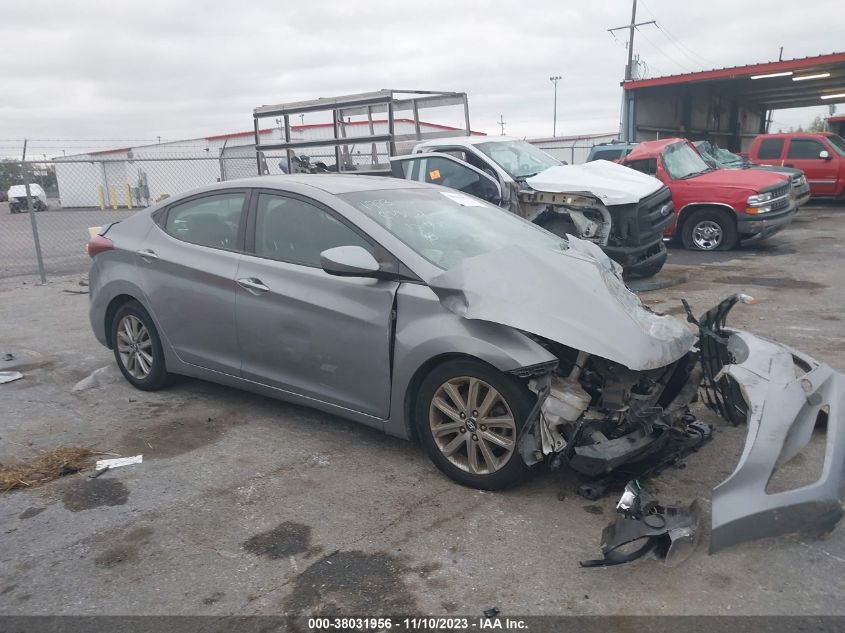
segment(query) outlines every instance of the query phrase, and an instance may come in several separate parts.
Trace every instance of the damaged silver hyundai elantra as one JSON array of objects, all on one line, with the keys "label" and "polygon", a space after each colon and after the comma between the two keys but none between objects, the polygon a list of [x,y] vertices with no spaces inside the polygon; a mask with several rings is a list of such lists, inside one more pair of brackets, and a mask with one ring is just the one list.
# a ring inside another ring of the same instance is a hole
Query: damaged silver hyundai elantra
[{"label": "damaged silver hyundai elantra", "polygon": [[[671,456],[706,439],[710,428],[691,417],[687,406],[702,393],[706,403],[731,422],[748,420],[749,436],[736,472],[716,489],[712,508],[714,549],[747,539],[810,526],[830,530],[842,514],[845,443],[841,436],[844,376],[791,349],[724,326],[727,313],[742,297],[733,297],[696,319],[688,308],[688,318],[698,329],[646,309],[621,280],[621,270],[592,242],[561,238],[496,207],[452,189],[387,178],[346,175],[299,175],[255,178],[221,183],[166,200],[121,222],[100,228],[90,240],[90,320],[97,339],[111,349],[125,378],[140,390],[163,388],[174,374],[191,376],[318,408],[421,443],[438,469],[460,484],[494,490],[516,483],[533,465],[568,466],[594,482],[619,469]],[[768,496],[764,488],[775,467],[797,454],[819,420],[827,420],[828,445],[823,477],[811,486]]]}]

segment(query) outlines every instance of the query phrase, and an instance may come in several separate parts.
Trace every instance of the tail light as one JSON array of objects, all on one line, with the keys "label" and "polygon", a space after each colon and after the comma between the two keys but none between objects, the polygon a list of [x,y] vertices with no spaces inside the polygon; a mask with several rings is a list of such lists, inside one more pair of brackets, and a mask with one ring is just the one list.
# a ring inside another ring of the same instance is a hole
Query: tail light
[{"label": "tail light", "polygon": [[86,247],[88,255],[92,258],[103,252],[114,250],[114,244],[112,240],[99,235],[93,235],[89,240]]}]

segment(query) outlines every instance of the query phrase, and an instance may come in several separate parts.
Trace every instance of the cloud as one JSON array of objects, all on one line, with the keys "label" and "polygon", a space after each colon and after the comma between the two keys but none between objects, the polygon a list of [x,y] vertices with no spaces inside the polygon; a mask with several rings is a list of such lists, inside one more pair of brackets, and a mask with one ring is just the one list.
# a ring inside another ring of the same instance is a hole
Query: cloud
[{"label": "cloud", "polygon": [[[0,30],[6,53],[0,60],[4,94],[0,105],[0,139],[119,139],[184,138],[252,128],[251,109],[258,105],[389,88],[458,90],[469,92],[472,127],[495,133],[499,116],[504,116],[508,133],[527,136],[550,135],[553,91],[549,75],[562,75],[558,96],[558,134],[609,131],[617,129],[627,32],[617,32],[615,40],[605,29],[626,23],[631,14],[628,0],[609,3],[538,0],[526,3],[473,0],[400,3],[391,0],[305,2],[258,0],[250,2],[141,0],[52,2],[44,0],[6,0]],[[788,15],[765,0],[714,0],[698,3],[651,0],[640,4],[639,20],[658,19],[661,28],[642,27],[636,35],[636,49],[653,75],[777,59],[779,42],[785,43],[785,58],[830,52],[841,44],[837,21],[820,19],[840,12],[839,2],[826,0],[804,3],[800,12]],[[0,140],[0,154],[8,154],[9,140]],[[41,143],[45,151],[60,142]]]}]

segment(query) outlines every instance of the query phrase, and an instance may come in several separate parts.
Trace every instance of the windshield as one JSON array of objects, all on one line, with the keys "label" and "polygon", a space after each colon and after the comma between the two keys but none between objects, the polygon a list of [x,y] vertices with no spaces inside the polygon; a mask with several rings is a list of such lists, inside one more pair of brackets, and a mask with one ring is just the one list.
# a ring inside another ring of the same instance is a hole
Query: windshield
[{"label": "windshield", "polygon": [[708,141],[705,141],[700,143],[696,143],[696,147],[706,160],[709,156],[716,164],[726,167],[740,167],[746,162],[742,157],[727,150],[719,147]]},{"label": "windshield", "polygon": [[560,252],[568,249],[568,241],[506,211],[461,192],[421,188],[417,189],[396,189],[347,193],[339,196],[385,228],[412,249],[434,264],[447,270],[464,259],[516,245],[532,249],[548,249]]},{"label": "windshield", "polygon": [[505,170],[513,179],[520,179],[530,177],[539,173],[550,167],[562,165],[562,163],[526,141],[495,141],[491,142],[475,144],[476,148]]},{"label": "windshield", "polygon": [[832,145],[836,152],[845,157],[845,139],[838,135],[831,135],[826,137],[829,143]]},{"label": "windshield", "polygon": [[679,142],[668,146],[663,152],[662,157],[664,168],[673,179],[685,179],[712,170],[698,153],[687,142]]}]

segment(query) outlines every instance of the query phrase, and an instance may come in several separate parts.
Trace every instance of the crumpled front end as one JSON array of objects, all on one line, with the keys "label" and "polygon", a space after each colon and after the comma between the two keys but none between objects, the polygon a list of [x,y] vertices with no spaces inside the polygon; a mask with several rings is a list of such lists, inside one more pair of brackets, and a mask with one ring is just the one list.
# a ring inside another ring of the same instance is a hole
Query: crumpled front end
[{"label": "crumpled front end", "polygon": [[[845,375],[791,348],[745,332],[723,328],[726,317],[732,306],[746,298],[735,294],[699,319],[701,357],[704,374],[705,403],[733,423],[747,418],[748,430],[745,446],[733,475],[714,489],[712,501],[712,526],[710,551],[714,552],[746,540],[792,533],[819,535],[831,531],[842,517],[845,498]],[[797,455],[809,442],[816,426],[824,426],[827,433],[825,455],[821,476],[816,482],[783,492],[769,493],[766,489],[776,470]]]}]

